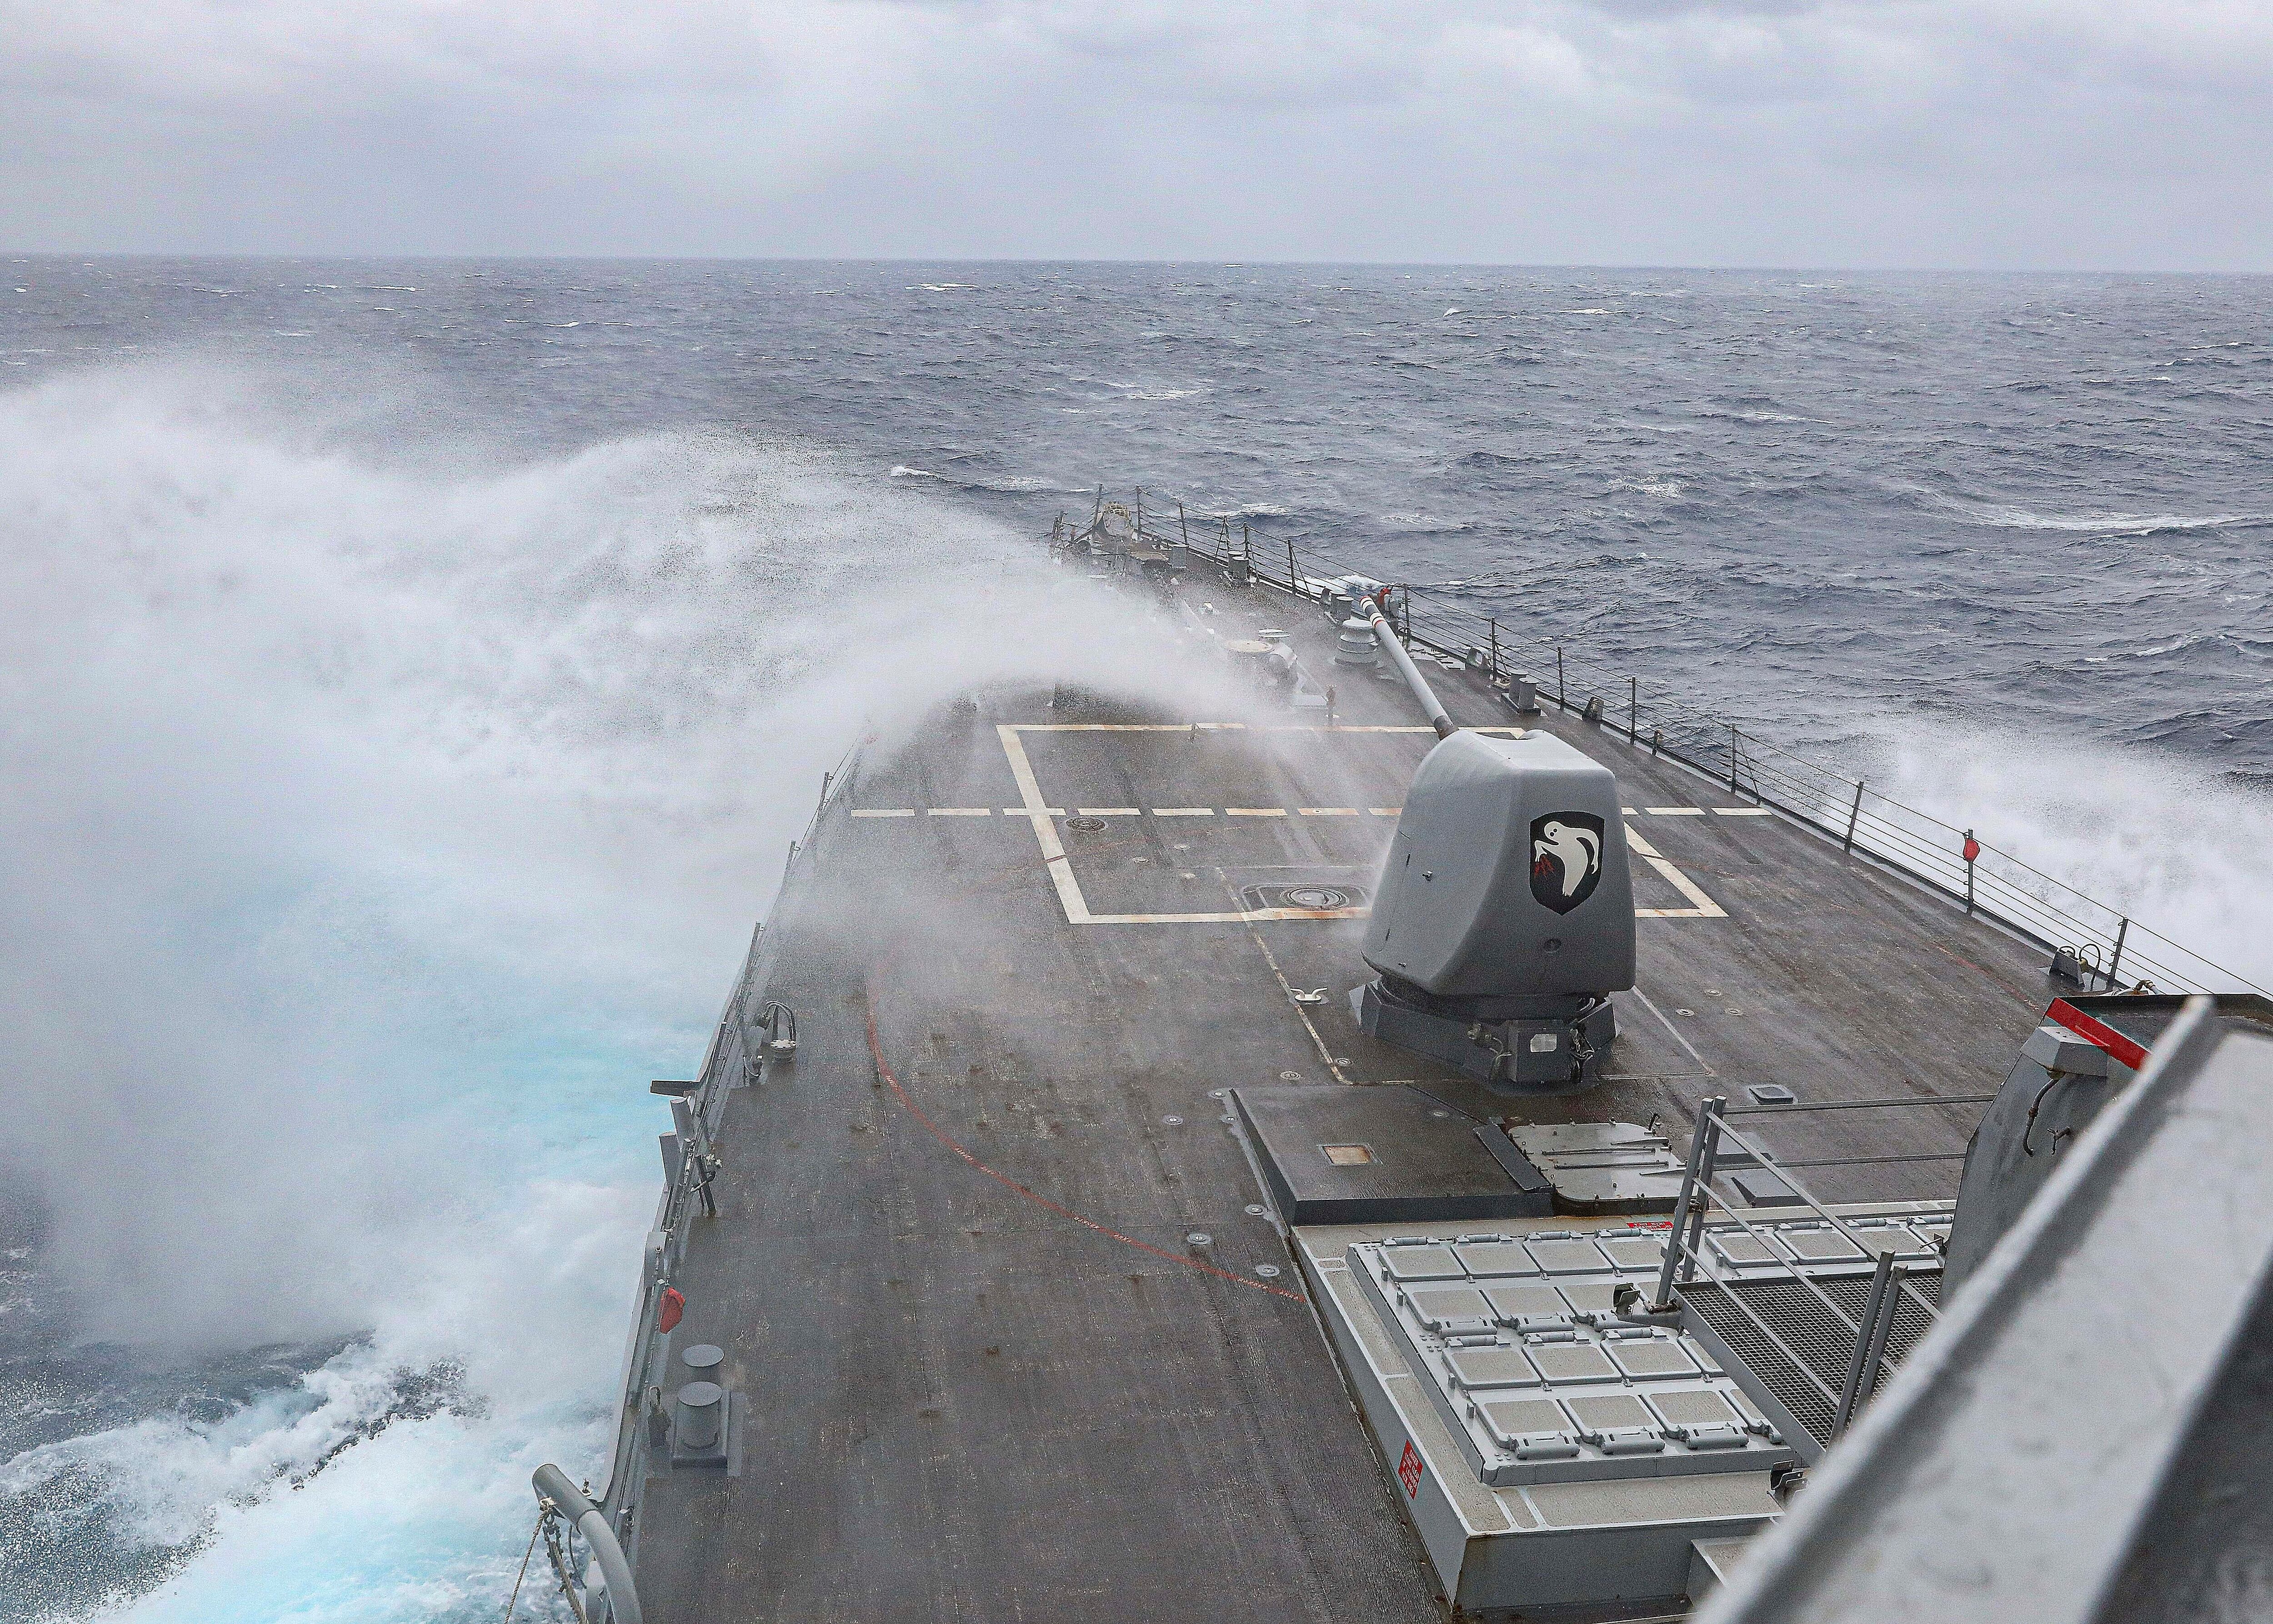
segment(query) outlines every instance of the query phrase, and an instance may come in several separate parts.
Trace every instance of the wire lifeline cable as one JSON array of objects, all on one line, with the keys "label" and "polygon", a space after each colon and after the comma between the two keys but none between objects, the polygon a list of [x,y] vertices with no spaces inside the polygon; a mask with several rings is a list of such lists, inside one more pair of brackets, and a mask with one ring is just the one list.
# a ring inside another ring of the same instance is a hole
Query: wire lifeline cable
[{"label": "wire lifeline cable", "polygon": [[547,1511],[540,1511],[509,1598],[507,1609],[500,1624],[509,1624],[517,1604],[518,1592],[524,1581],[536,1544],[551,1513]]},{"label": "wire lifeline cable", "polygon": [[1252,1289],[1297,1302],[1309,1301],[1302,1294],[1249,1278],[1198,1259],[1180,1255],[1129,1237],[1070,1209],[1035,1192],[982,1162],[930,1118],[914,1101],[882,1056],[874,1010],[876,993],[873,982],[868,989],[866,1026],[873,1062],[879,1074],[917,1122],[938,1141],[971,1167],[1027,1199],[1108,1238],[1162,1259]]}]

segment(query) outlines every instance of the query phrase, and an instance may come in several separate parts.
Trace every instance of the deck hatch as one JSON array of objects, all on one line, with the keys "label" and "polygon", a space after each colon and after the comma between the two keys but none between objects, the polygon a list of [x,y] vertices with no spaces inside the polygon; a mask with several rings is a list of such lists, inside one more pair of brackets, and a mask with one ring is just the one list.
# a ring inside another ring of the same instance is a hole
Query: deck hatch
[{"label": "deck hatch", "polygon": [[1853,1243],[1834,1230],[1796,1230],[1788,1229],[1779,1231],[1779,1239],[1797,1258],[1804,1262],[1834,1262],[1858,1259],[1864,1255]]},{"label": "deck hatch", "polygon": [[1534,1241],[1527,1243],[1528,1251],[1541,1271],[1550,1275],[1598,1272],[1606,1267],[1605,1257],[1592,1241],[1573,1239]]},{"label": "deck hatch", "polygon": [[1478,1410],[1495,1438],[1505,1445],[1523,1440],[1564,1433],[1572,1425],[1562,1408],[1554,1399],[1527,1398],[1494,1401],[1478,1405]]},{"label": "deck hatch", "polygon": [[1609,1280],[1582,1282],[1564,1280],[1558,1288],[1573,1314],[1602,1315],[1611,1313],[1615,1310],[1616,1284]]},{"label": "deck hatch", "polygon": [[1422,1322],[1436,1331],[1486,1330],[1492,1327],[1491,1311],[1482,1291],[1472,1286],[1462,1285],[1407,1290],[1406,1299]]},{"label": "deck hatch", "polygon": [[1661,1420],[1669,1427],[1741,1426],[1742,1418],[1729,1402],[1717,1392],[1705,1388],[1652,1392],[1647,1397]]},{"label": "deck hatch", "polygon": [[1482,1291],[1497,1317],[1510,1324],[1524,1319],[1562,1318],[1567,1313],[1564,1299],[1553,1287],[1542,1283],[1489,1285]]},{"label": "deck hatch", "polygon": [[1448,1246],[1439,1245],[1384,1247],[1384,1266],[1391,1275],[1400,1282],[1459,1279],[1464,1274]]},{"label": "deck hatch", "polygon": [[1722,1262],[1736,1267],[1752,1267],[1775,1264],[1784,1261],[1774,1251],[1756,1237],[1741,1231],[1725,1231],[1708,1235],[1707,1245]]},{"label": "deck hatch", "polygon": [[1456,1380],[1465,1388],[1474,1389],[1538,1386],[1541,1378],[1521,1349],[1513,1348],[1457,1350],[1448,1357],[1448,1364]]},{"label": "deck hatch", "polygon": [[1662,1377],[1694,1374],[1697,1367],[1677,1342],[1663,1338],[1609,1343],[1609,1356],[1626,1377]]},{"label": "deck hatch", "polygon": [[1601,1433],[1622,1430],[1654,1429],[1655,1419],[1639,1397],[1624,1394],[1576,1397],[1568,1401],[1569,1410],[1585,1432]]},{"label": "deck hatch", "polygon": [[1599,1243],[1602,1250],[1618,1268],[1629,1270],[1655,1270],[1659,1266],[1662,1254],[1662,1245],[1654,1237],[1632,1236],[1609,1238]]},{"label": "deck hatch", "polygon": [[1583,1384],[1619,1380],[1620,1372],[1599,1346],[1592,1343],[1557,1343],[1535,1346],[1527,1350],[1544,1380],[1551,1383]]},{"label": "deck hatch", "polygon": [[1455,1254],[1471,1274],[1478,1276],[1535,1275],[1539,1270],[1530,1253],[1519,1243],[1483,1243],[1455,1247]]}]

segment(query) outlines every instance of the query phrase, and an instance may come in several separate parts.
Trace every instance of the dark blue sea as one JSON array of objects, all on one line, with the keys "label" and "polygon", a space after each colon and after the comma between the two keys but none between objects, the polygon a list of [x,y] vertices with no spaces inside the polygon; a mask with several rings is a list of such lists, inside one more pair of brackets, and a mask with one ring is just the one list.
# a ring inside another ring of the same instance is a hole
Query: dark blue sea
[{"label": "dark blue sea", "polygon": [[1419,630],[1489,615],[1509,638],[1879,784],[2262,982],[2273,974],[2262,920],[2273,844],[2273,282],[2264,278],[1961,275],[1251,266],[78,259],[0,259],[0,1617],[324,1621],[496,1618],[529,1533],[533,1465],[596,1466],[639,1244],[656,1192],[649,1077],[686,1074],[820,782],[852,736],[965,681],[1032,673],[1076,651],[1003,634],[984,608],[1061,511],[1085,515],[1099,484],[1195,530],[1412,585]]}]

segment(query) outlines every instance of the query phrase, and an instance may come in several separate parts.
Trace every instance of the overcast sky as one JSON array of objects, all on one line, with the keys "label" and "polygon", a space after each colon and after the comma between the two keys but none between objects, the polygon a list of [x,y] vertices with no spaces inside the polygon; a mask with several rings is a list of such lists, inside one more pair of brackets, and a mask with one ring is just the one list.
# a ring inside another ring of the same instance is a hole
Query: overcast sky
[{"label": "overcast sky", "polygon": [[65,251],[1237,259],[2273,269],[2273,0],[0,0],[0,245]]}]

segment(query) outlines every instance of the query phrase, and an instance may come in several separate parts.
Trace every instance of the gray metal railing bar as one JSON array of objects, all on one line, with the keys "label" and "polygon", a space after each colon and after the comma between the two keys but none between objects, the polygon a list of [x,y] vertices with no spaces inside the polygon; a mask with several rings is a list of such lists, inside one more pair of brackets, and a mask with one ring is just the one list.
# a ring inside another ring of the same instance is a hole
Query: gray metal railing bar
[{"label": "gray metal railing bar", "polygon": [[[1872,1250],[1859,1234],[1819,1200],[1795,1178],[1782,1177],[1785,1186],[1797,1194],[1806,1206],[1857,1249],[1857,1255],[1869,1255]],[[1740,1148],[1749,1153],[1761,1167],[1774,1170],[1792,1164],[1779,1163],[1774,1156],[1736,1128],[1722,1123],[1716,1132],[1735,1141]],[[1927,1315],[1930,1322],[1939,1320],[1939,1311],[1903,1282],[1901,1288]],[[1732,1211],[1729,1214],[1742,1223],[1743,1218]]]},{"label": "gray metal railing bar", "polygon": [[[697,1142],[683,1147],[679,1163],[659,1203],[655,1228],[662,1244],[643,1250],[638,1312],[619,1397],[617,1440],[610,1453],[607,1487],[602,1504],[611,1524],[634,1553],[644,1498],[648,1443],[647,1405],[664,1334],[656,1324],[664,1294],[685,1260],[692,1213],[706,1181],[699,1158],[711,1153],[736,1078],[747,1079],[751,1056],[746,1017],[752,990],[770,955],[772,942],[761,922],[754,930],[742,967],[708,1041],[689,1107]],[[823,814],[852,780],[865,739],[854,741],[832,774],[806,830],[808,846]]]},{"label": "gray metal railing bar", "polygon": [[[1906,873],[1947,895],[1960,895],[1967,868],[1948,840],[1963,831],[1922,809],[1729,724],[1724,719],[1645,693],[1637,679],[1560,645],[1522,637],[1489,617],[1430,590],[1399,586],[1401,604],[1426,610],[1427,629],[1415,631],[1407,616],[1407,644],[1467,664],[1469,649],[1494,650],[1490,674],[1559,661],[1569,680],[1564,691],[1541,693],[1567,711],[1579,710],[1590,689],[1609,700],[1619,686],[1629,687],[1629,742],[1639,749],[1646,718],[1653,751],[1723,784],[1733,771],[1738,792]],[[2127,945],[2129,963],[2151,974],[2144,978],[2172,990],[2205,989],[2213,975],[2233,986],[2254,988],[2242,974],[2127,918],[2121,911],[1985,840],[1974,868],[1976,910],[2045,949],[2065,944],[2111,951],[2117,933],[2160,944],[2160,951]],[[1224,527],[1204,552],[1219,563],[1243,559],[1257,581],[1315,603],[1313,583],[1354,572],[1301,542],[1284,543],[1290,575],[1281,580],[1267,566],[1274,550],[1266,546],[1259,562],[1249,543],[1235,553],[1229,549],[1228,515],[1201,515]],[[1471,634],[1466,649],[1444,641],[1448,626]]]},{"label": "gray metal railing bar", "polygon": [[1777,1116],[1802,1112],[1871,1109],[1887,1109],[1912,1106],[1923,1107],[1992,1102],[1998,1096],[1993,1094],[1975,1094],[1900,1096],[1850,1101],[1798,1101],[1729,1109],[1721,1113],[1724,1116]]},{"label": "gray metal railing bar", "polygon": [[1793,1168],[1840,1167],[1965,1160],[1968,1152],[1950,1152],[1782,1160],[1771,1164],[1772,1169]]},{"label": "gray metal railing bar", "polygon": [[[1755,1226],[1728,1201],[1718,1201],[1724,1216],[1731,1220],[1759,1243],[1770,1258],[1789,1269],[1793,1278],[1801,1282],[1839,1321],[1860,1335],[1863,1329],[1797,1260],[1784,1259],[1765,1233]],[[1761,1166],[1773,1169],[1776,1164],[1763,1161]],[[1812,1207],[1815,1204],[1803,1193],[1803,1198]],[[1819,1215],[1827,1216],[1818,1207]],[[1701,1252],[1697,1254],[1699,1261],[1703,1261]],[[1721,1132],[1731,1132],[1724,1128]]]},{"label": "gray metal railing bar", "polygon": [[1843,1388],[1831,1431],[1834,1439],[1843,1434],[1868,1387],[1875,1385],[1875,1352],[1882,1355],[1884,1342],[1879,1329],[1880,1317],[1888,1313],[1888,1289],[1894,1276],[1894,1261],[1891,1252],[1879,1253],[1865,1304],[1863,1324],[1868,1329],[1858,1336],[1849,1365]]}]

